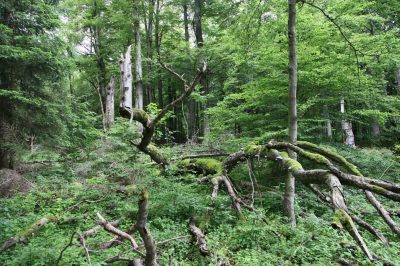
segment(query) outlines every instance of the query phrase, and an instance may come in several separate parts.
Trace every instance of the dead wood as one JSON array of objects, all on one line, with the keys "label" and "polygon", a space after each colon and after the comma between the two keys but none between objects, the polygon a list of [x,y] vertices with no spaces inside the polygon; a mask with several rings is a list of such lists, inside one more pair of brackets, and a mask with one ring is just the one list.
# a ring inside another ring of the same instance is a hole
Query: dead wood
[{"label": "dead wood", "polygon": [[189,226],[189,231],[193,238],[193,242],[195,243],[199,250],[201,254],[205,256],[209,256],[210,255],[210,251],[209,251],[206,239],[204,234],[200,228],[196,226],[196,222],[194,218],[193,217],[190,221]]}]

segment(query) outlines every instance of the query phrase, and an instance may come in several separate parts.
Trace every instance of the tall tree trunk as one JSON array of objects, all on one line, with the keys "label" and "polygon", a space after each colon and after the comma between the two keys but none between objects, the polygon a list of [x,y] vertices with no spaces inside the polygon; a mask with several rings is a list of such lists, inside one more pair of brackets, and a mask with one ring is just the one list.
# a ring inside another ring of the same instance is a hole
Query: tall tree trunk
[{"label": "tall tree trunk", "polygon": [[12,169],[14,168],[15,156],[15,151],[9,146],[13,144],[14,144],[15,140],[13,140],[12,136],[14,135],[13,128],[10,124],[5,118],[0,116],[0,169],[7,168]]},{"label": "tall tree trunk", "polygon": [[121,54],[120,64],[121,82],[121,98],[120,107],[123,108],[132,109],[133,106],[132,101],[132,81],[133,79],[132,74],[131,53],[131,44],[130,47],[129,45],[125,54]]},{"label": "tall tree trunk", "polygon": [[374,118],[371,125],[372,131],[372,136],[376,141],[376,138],[378,138],[380,134],[380,127],[377,119],[375,118]]},{"label": "tall tree trunk", "polygon": [[[188,140],[195,142],[197,142],[198,128],[198,123],[196,115],[196,103],[194,99],[190,98],[188,102],[188,137],[187,135]],[[186,1],[183,5],[184,28],[185,35],[185,39],[188,51],[189,52],[190,41],[189,28],[189,23],[188,6]]]},{"label": "tall tree trunk", "polygon": [[[345,136],[345,140],[344,143],[349,146],[351,147],[355,147],[355,139],[352,127],[352,123],[349,121],[345,119],[343,119],[341,123],[343,132]],[[340,101],[340,111],[343,115],[345,112],[345,102],[343,98]]]},{"label": "tall tree trunk", "polygon": [[[106,74],[107,76],[106,64],[105,64],[103,52],[101,40],[101,30],[96,23],[91,29],[90,27],[92,40],[92,45],[96,58],[97,68],[98,72],[97,77],[98,87],[98,91],[100,95],[101,104],[102,108],[103,120],[103,125],[106,117],[104,117],[106,102],[106,89],[107,81]],[[99,16],[99,12],[97,6],[97,2],[95,1],[93,2],[94,6],[93,7],[92,18],[95,19]]]},{"label": "tall tree trunk", "polygon": [[134,25],[135,43],[136,55],[135,65],[136,75],[136,91],[135,104],[135,108],[142,110],[143,110],[144,106],[143,105],[143,91],[142,68],[141,45],[140,25],[139,12],[139,0],[134,0],[134,16],[135,20]]},{"label": "tall tree trunk", "polygon": [[184,23],[185,39],[186,42],[189,43],[189,25],[188,12],[188,8],[187,3],[184,3],[183,8]]},{"label": "tall tree trunk", "polygon": [[[289,142],[295,144],[297,141],[297,64],[296,41],[296,0],[288,0],[288,38],[289,60],[289,94],[288,92],[289,100],[289,116],[288,120],[289,124],[288,129]],[[283,201],[284,209],[284,213],[288,218],[290,223],[293,227],[296,225],[296,221],[294,208],[295,188],[295,181],[294,176],[290,173],[288,173],[285,183],[285,193]],[[292,159],[296,159],[297,155],[293,151],[289,151],[289,155]]]},{"label": "tall tree trunk", "polygon": [[114,105],[115,85],[115,81],[114,77],[112,77],[106,89],[106,98],[105,117],[105,127],[106,129],[110,129],[114,123]]},{"label": "tall tree trunk", "polygon": [[400,66],[399,66],[395,74],[396,86],[397,95],[399,95],[400,97]]},{"label": "tall tree trunk", "polygon": [[325,124],[325,128],[326,136],[330,139],[332,139],[332,125],[328,110],[328,106],[326,105],[324,105],[323,108],[324,115],[326,119]]},{"label": "tall tree trunk", "polygon": [[[146,55],[148,60],[147,61],[147,69],[148,73],[152,73],[153,64],[152,66],[153,52],[153,36],[154,22],[155,0],[147,0],[149,6],[148,7],[148,18],[147,23],[145,20],[146,30]],[[153,84],[151,80],[147,82],[146,86],[147,102],[150,103],[154,101],[154,93]]]},{"label": "tall tree trunk", "polygon": [[[193,25],[196,41],[197,47],[199,48],[203,48],[204,44],[203,34],[202,29],[202,8],[203,0],[195,0],[194,3],[194,12]],[[208,108],[208,105],[207,100],[202,107],[203,122],[203,126],[201,127],[203,130],[203,136],[205,140],[206,140],[210,130],[208,117],[205,113],[204,111]],[[208,84],[206,75],[203,75],[202,80],[201,78],[200,82],[202,89],[204,95],[207,95],[209,92]],[[200,55],[201,57],[199,61],[201,65],[205,63],[205,59],[203,54]]]}]

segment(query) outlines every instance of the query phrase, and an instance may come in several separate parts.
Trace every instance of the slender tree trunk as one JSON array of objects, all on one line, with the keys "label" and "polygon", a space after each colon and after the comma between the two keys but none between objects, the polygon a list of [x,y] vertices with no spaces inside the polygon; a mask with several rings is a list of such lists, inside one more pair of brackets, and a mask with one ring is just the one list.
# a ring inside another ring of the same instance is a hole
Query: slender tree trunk
[{"label": "slender tree trunk", "polygon": [[183,6],[184,25],[185,36],[185,40],[188,44],[189,42],[189,26],[188,11],[188,7],[186,2]]},{"label": "slender tree trunk", "polygon": [[[101,40],[101,30],[96,23],[91,29],[92,45],[96,58],[98,74],[97,77],[98,86],[98,90],[100,95],[101,104],[102,108],[102,114],[106,113],[105,112],[106,100],[106,88],[107,82],[106,78],[107,72],[103,52]],[[96,1],[93,2],[94,6],[93,9],[92,16],[95,20],[99,14]],[[106,119],[103,115],[103,121]]]},{"label": "slender tree trunk", "polygon": [[120,64],[121,84],[121,98],[120,107],[123,108],[132,109],[133,105],[132,100],[132,83],[133,79],[132,74],[131,53],[131,44],[130,47],[129,45],[125,54],[121,54]]},{"label": "slender tree trunk", "polygon": [[372,137],[375,138],[379,137],[380,135],[380,127],[378,122],[377,119],[374,119],[372,122],[371,126],[372,128]]},{"label": "slender tree trunk", "polygon": [[[161,41],[161,34],[159,29],[160,27],[160,0],[156,0],[155,17],[155,23],[154,27],[155,35],[155,48],[158,56],[160,55]],[[162,72],[161,68],[158,68],[157,73],[157,93],[158,107],[163,109],[164,105],[163,82],[162,77]],[[165,138],[166,132],[166,128],[164,125],[161,130],[162,130],[162,134],[164,140]]]},{"label": "slender tree trunk", "polygon": [[136,91],[135,104],[135,108],[142,110],[143,110],[144,106],[143,105],[143,91],[142,68],[141,45],[140,23],[139,10],[139,0],[134,0],[134,16],[135,20],[134,25],[135,43],[136,55],[135,67],[136,73]]},{"label": "slender tree trunk", "polygon": [[[203,34],[202,27],[202,8],[203,0],[195,0],[194,3],[194,11],[193,26],[195,34],[196,42],[198,48],[203,48],[204,44]],[[203,123],[202,127],[203,131],[203,136],[206,141],[210,129],[209,126],[209,121],[208,117],[205,113],[204,111],[207,110],[208,106],[207,100],[202,106],[203,111],[202,116],[203,114]],[[206,75],[204,75],[200,81],[200,82],[204,95],[207,95],[209,92],[208,84]],[[200,62],[200,64],[204,64],[205,60],[204,55],[201,55]]]},{"label": "slender tree trunk", "polygon": [[328,107],[327,105],[324,105],[323,108],[324,115],[326,119],[325,124],[325,128],[326,136],[330,139],[332,139],[332,124],[329,116]]},{"label": "slender tree trunk", "polygon": [[395,74],[396,86],[397,95],[399,95],[400,97],[400,68],[399,66]]},{"label": "slender tree trunk", "polygon": [[105,110],[106,108],[105,115],[105,127],[106,129],[110,129],[114,123],[114,105],[115,85],[115,81],[114,77],[112,77],[106,89],[106,105]]},{"label": "slender tree trunk", "polygon": [[[187,137],[189,141],[190,138],[190,141],[197,142],[198,123],[196,115],[196,102],[191,97],[188,102],[188,130],[189,134]],[[185,35],[185,39],[187,46],[188,50],[189,50],[190,43],[189,45],[190,38],[189,31],[189,22],[188,7],[187,3],[184,3],[183,7],[184,27]]]},{"label": "slender tree trunk", "polygon": [[[288,0],[288,35],[289,57],[289,116],[288,123],[289,121],[288,134],[290,143],[297,143],[297,71],[297,64],[296,41],[296,0]],[[294,208],[295,188],[295,181],[294,176],[289,172],[285,182],[285,193],[283,201],[284,207],[284,211],[285,215],[289,218],[289,221],[292,226],[296,226],[296,221]],[[292,159],[296,159],[297,157],[296,153],[290,151],[289,155]]]},{"label": "slender tree trunk", "polygon": [[[344,143],[349,146],[351,147],[355,147],[355,139],[352,127],[352,123],[351,122],[346,120],[347,119],[343,119],[341,123],[343,132],[345,136],[345,139]],[[345,112],[345,102],[343,98],[340,101],[340,111],[343,115]]]},{"label": "slender tree trunk", "polygon": [[15,157],[15,153],[13,149],[9,147],[5,146],[8,144],[13,144],[13,140],[11,136],[15,135],[14,134],[13,129],[10,124],[4,117],[0,117],[0,169],[5,168],[13,169],[14,167]]},{"label": "slender tree trunk", "polygon": [[[153,52],[153,36],[154,22],[155,0],[148,0],[149,5],[148,10],[149,14],[147,23],[146,24],[146,54],[148,59],[147,62],[147,69],[148,73],[152,73],[153,64],[152,66]],[[150,103],[154,101],[154,93],[153,84],[151,80],[147,82],[146,90],[147,92],[147,99],[148,103]]]}]

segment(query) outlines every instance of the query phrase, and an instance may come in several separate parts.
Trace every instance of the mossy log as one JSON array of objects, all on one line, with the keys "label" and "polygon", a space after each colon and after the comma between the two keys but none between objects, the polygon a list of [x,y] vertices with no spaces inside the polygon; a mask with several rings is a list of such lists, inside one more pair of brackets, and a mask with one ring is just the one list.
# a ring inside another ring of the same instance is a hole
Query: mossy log
[{"label": "mossy log", "polygon": [[53,215],[49,215],[40,219],[34,223],[24,230],[16,234],[16,236],[12,237],[3,243],[0,247],[0,252],[2,252],[16,245],[21,243],[26,244],[32,236],[42,228],[49,223],[59,221],[59,217]]}]

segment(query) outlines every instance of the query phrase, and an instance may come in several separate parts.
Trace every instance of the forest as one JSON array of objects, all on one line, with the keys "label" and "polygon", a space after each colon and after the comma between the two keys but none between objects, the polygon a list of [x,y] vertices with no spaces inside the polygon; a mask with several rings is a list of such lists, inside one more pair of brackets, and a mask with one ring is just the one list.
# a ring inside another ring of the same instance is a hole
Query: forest
[{"label": "forest", "polygon": [[394,0],[0,0],[0,265],[144,265],[148,266],[165,265],[400,265],[400,1]]}]

